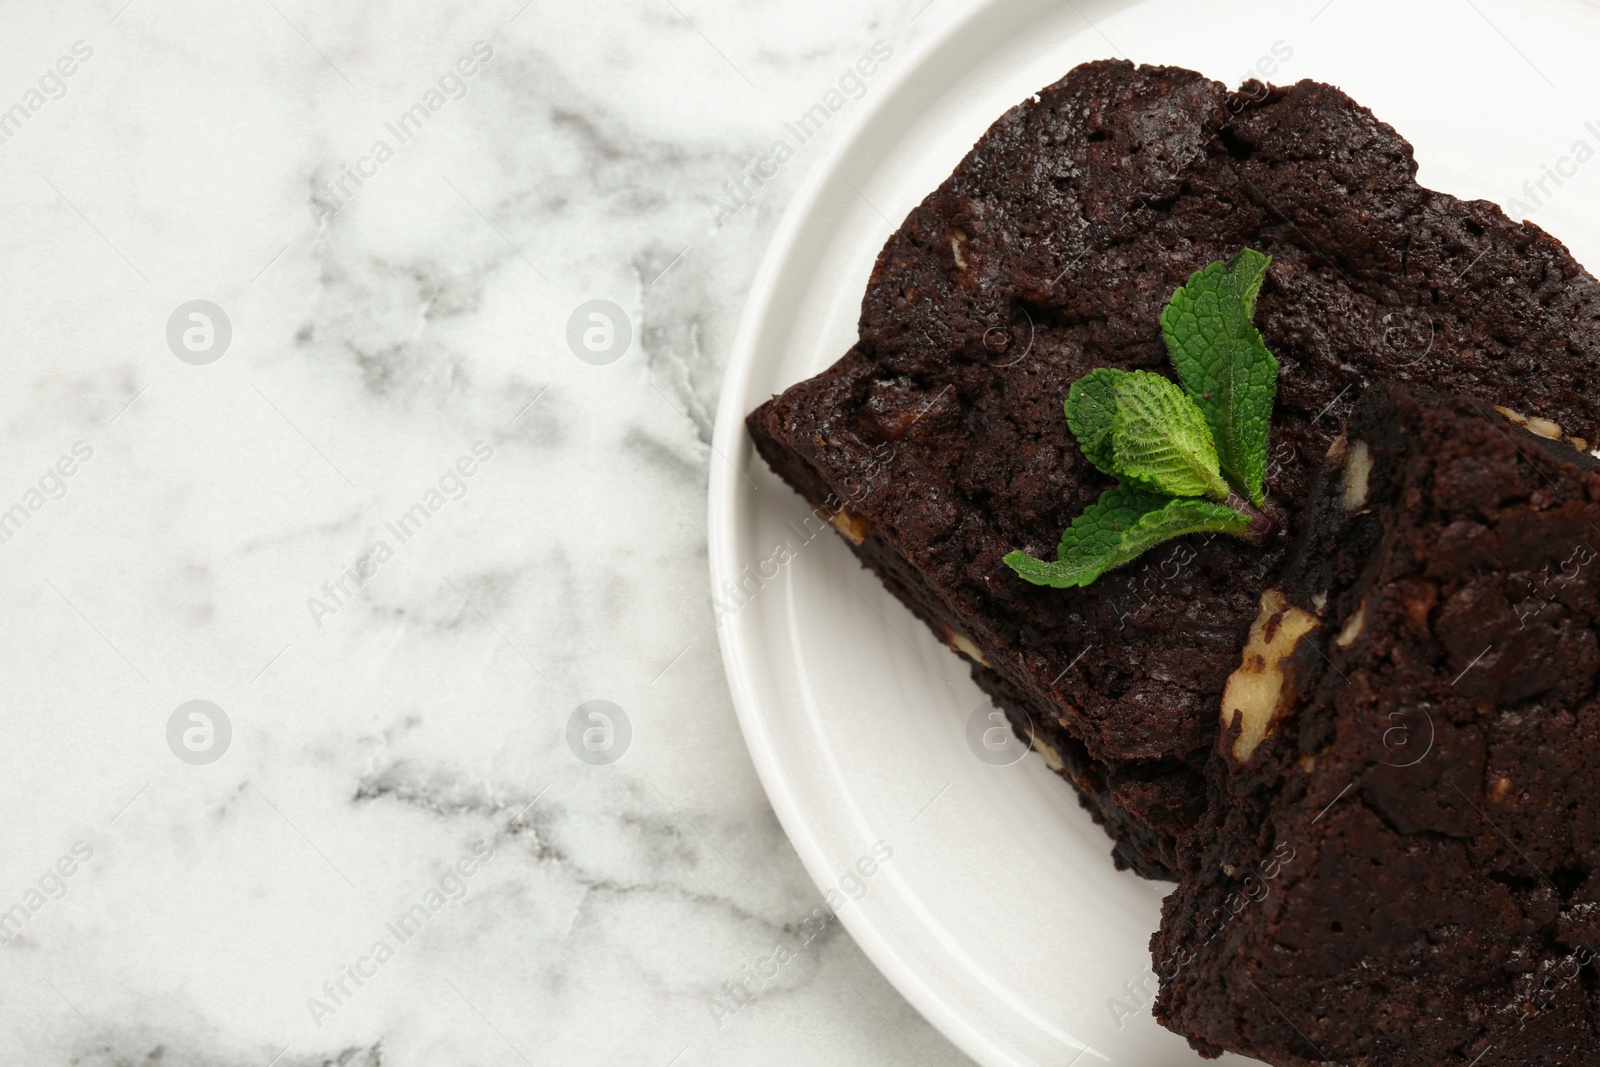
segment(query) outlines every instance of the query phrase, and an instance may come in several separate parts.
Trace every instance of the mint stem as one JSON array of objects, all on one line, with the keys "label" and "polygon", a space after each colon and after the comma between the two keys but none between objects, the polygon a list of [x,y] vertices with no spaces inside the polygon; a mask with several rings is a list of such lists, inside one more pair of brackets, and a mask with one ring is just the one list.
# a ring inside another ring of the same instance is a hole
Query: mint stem
[{"label": "mint stem", "polygon": [[1230,491],[1223,504],[1250,519],[1249,531],[1242,536],[1254,544],[1264,544],[1278,528],[1275,519],[1259,510],[1236,491]]}]

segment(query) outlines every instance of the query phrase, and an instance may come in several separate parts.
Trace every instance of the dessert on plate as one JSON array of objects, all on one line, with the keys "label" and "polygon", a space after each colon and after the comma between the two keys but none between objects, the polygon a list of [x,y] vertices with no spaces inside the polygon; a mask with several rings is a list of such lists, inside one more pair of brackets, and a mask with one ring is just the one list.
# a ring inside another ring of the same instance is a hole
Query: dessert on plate
[{"label": "dessert on plate", "polygon": [[[1308,80],[1287,88],[1248,83],[1236,93],[1192,71],[1108,61],[1085,64],[1004,115],[887,241],[869,278],[856,342],[834,365],[751,412],[746,424],[762,457],[832,522],[866,567],[971,664],[974,676],[1050,766],[1073,781],[1088,809],[1116,841],[1116,861],[1151,877],[1177,877],[1186,841],[1207,811],[1206,767],[1219,737],[1218,705],[1267,590],[1278,587],[1318,465],[1359,397],[1375,382],[1409,382],[1523,413],[1538,431],[1589,446],[1600,434],[1600,288],[1556,239],[1482,201],[1466,201],[1419,186],[1410,144],[1337,88]],[[1004,559],[1017,551],[1044,559],[1071,523],[1116,483],[1073,440],[1062,411],[1071,384],[1099,369],[1171,374],[1159,316],[1172,294],[1199,270],[1250,248],[1272,260],[1253,299],[1254,323],[1279,365],[1268,441],[1262,543],[1227,536],[1179,538],[1075,588],[1026,582]]]}]

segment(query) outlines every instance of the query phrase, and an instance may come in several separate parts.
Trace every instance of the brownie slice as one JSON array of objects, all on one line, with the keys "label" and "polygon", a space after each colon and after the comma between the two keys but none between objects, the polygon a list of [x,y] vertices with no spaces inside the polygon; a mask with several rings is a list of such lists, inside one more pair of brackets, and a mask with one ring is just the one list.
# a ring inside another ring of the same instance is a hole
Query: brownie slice
[{"label": "brownie slice", "polygon": [[[1408,142],[1334,87],[1308,81],[1283,89],[1248,83],[1238,94],[1189,70],[1106,61],[1083,65],[998,119],[949,178],[908,216],[880,253],[864,297],[857,343],[833,367],[754,410],[747,427],[764,459],[815,506],[827,509],[864,564],[974,665],[975,678],[1083,793],[1087,807],[1121,843],[1118,858],[1153,876],[1176,871],[1178,842],[1204,810],[1203,764],[1217,737],[1217,701],[1266,588],[1282,567],[1313,468],[1366,384],[1387,379],[1426,382],[1558,422],[1565,433],[1593,440],[1600,431],[1600,290],[1557,240],[1483,202],[1466,202],[1419,187]],[[1083,459],[1061,412],[1070,382],[1098,366],[1170,371],[1157,317],[1171,294],[1194,270],[1250,246],[1274,257],[1255,320],[1282,365],[1267,494],[1289,522],[1264,549],[1225,537],[1177,541],[1077,591],[1031,587],[1000,561],[1015,548],[1049,559],[1061,532],[1110,482]]]},{"label": "brownie slice", "polygon": [[1600,701],[1595,690],[1600,661],[1600,470],[1566,442],[1545,440],[1471,398],[1433,399],[1381,385],[1367,392],[1325,464],[1298,545],[1279,585],[1270,589],[1222,705],[1227,722],[1208,772],[1213,799],[1151,947],[1162,983],[1155,1014],[1206,1055],[1235,1050],[1283,1067],[1339,1064],[1576,1065],[1600,1061]]}]

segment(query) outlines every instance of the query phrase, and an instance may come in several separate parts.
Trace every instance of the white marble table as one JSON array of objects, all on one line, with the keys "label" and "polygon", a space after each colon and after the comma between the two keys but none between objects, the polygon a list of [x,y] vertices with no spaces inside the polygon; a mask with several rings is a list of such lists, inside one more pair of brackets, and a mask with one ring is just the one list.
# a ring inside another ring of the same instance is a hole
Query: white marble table
[{"label": "white marble table", "polygon": [[[0,1063],[168,1066],[582,1064],[955,1064],[967,1062],[895,994],[834,921],[812,937],[798,924],[822,904],[763,799],[725,691],[707,590],[704,517],[710,417],[744,292],[787,198],[865,93],[959,0],[718,4],[702,0],[317,3],[306,0],[121,0],[50,4],[0,3],[0,346],[0,574],[5,740],[0,777]],[[755,979],[781,941],[794,949],[771,979]]]}]

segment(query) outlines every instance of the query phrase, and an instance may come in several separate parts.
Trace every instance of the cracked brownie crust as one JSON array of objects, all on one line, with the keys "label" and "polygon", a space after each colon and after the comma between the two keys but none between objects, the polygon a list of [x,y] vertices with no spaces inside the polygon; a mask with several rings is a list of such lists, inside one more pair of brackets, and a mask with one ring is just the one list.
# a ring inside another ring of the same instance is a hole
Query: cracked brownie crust
[{"label": "cracked brownie crust", "polygon": [[[1237,94],[1191,71],[1108,61],[1086,64],[1000,118],[937,191],[913,210],[879,255],[863,303],[857,344],[832,368],[755,410],[746,423],[762,456],[815,505],[845,510],[838,523],[857,553],[914,611],[971,660],[977,681],[1050,749],[1093,813],[1121,843],[1117,860],[1157,877],[1177,871],[1180,841],[1205,807],[1202,769],[1217,735],[1217,703],[1266,587],[1282,566],[1311,474],[1356,398],[1371,381],[1418,381],[1555,420],[1565,433],[1593,440],[1600,431],[1600,402],[1584,390],[1600,365],[1600,290],[1557,240],[1483,202],[1466,202],[1417,186],[1410,145],[1336,88],[1308,81],[1280,89],[1249,83]],[[1282,366],[1271,444],[1268,498],[1290,521],[1264,549],[1226,538],[1185,538],[1075,591],[1038,588],[1019,580],[1000,559],[1015,548],[1049,559],[1061,532],[1110,482],[1086,463],[1066,427],[1061,407],[1071,381],[1097,367],[1167,369],[1157,316],[1192,271],[1247,246],[1274,256],[1255,320]]]}]

